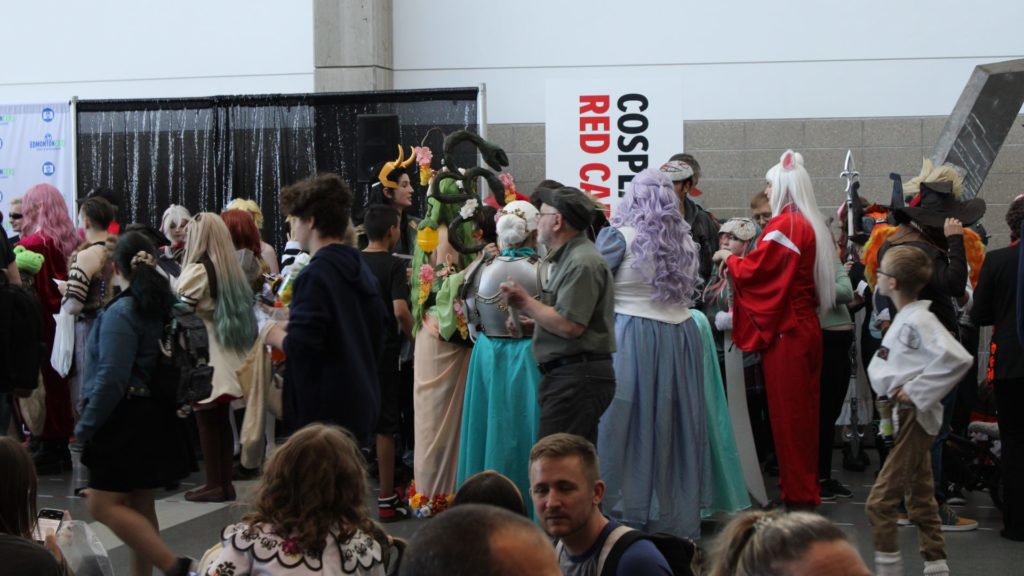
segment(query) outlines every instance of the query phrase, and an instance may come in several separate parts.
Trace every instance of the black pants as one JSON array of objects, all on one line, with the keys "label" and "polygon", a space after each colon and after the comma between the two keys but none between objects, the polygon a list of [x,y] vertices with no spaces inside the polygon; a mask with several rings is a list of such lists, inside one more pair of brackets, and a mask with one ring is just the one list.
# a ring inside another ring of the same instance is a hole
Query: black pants
[{"label": "black pants", "polygon": [[1003,472],[1003,509],[1004,525],[1008,536],[1015,538],[1024,538],[1024,378],[998,380],[994,381],[998,414],[999,431],[1002,445],[1001,460]]},{"label": "black pants", "polygon": [[848,392],[851,369],[849,351],[855,334],[852,330],[844,331],[823,330],[823,360],[820,380],[819,445],[819,479],[831,479],[832,456],[834,449],[835,423],[840,414]]},{"label": "black pants", "polygon": [[598,421],[610,404],[615,392],[615,378],[611,359],[563,366],[545,373],[540,383],[538,396],[540,407],[539,438],[558,433],[568,433],[582,436],[597,445]]},{"label": "black pants", "polygon": [[978,327],[960,325],[960,342],[963,346],[972,356],[972,365],[968,371],[957,386],[957,395],[952,422],[952,431],[965,437],[971,414],[975,409],[978,403],[978,377],[979,369],[977,352],[979,347],[980,336]]},{"label": "black pants", "polygon": [[768,410],[768,406],[762,365],[759,360],[756,364],[744,367],[748,411],[751,423],[752,432],[759,463],[764,464],[774,453],[774,442]]}]

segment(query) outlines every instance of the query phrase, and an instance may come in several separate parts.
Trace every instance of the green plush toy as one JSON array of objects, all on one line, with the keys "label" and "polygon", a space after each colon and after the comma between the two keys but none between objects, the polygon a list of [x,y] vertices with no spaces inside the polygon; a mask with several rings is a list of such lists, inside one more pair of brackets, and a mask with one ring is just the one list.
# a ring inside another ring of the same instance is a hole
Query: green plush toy
[{"label": "green plush toy", "polygon": [[15,246],[14,251],[16,258],[16,265],[20,271],[34,275],[40,271],[44,262],[45,258],[42,254],[31,251],[22,246]]}]

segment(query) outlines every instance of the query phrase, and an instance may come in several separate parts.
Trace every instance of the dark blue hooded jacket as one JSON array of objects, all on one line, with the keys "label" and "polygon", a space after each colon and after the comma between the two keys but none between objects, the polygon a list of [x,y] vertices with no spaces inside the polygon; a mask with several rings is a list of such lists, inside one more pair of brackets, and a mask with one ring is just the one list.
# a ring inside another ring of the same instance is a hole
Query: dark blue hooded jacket
[{"label": "dark blue hooded jacket", "polygon": [[374,433],[380,408],[380,397],[377,372],[379,357],[383,349],[387,315],[379,293],[378,283],[356,248],[341,244],[331,244],[318,251],[295,282],[284,349],[287,356],[283,395],[286,420],[297,428],[313,422],[333,423],[347,428],[361,441]]}]

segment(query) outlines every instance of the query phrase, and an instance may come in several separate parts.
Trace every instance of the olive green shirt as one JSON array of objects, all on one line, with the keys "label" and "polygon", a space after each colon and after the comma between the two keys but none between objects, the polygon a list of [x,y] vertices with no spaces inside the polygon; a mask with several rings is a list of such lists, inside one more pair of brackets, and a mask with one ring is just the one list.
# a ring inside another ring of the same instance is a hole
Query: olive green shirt
[{"label": "olive green shirt", "polygon": [[553,307],[560,316],[585,326],[583,333],[577,338],[571,339],[563,338],[544,329],[539,324],[535,326],[533,342],[534,355],[539,365],[559,358],[585,353],[597,354],[614,352],[616,348],[614,333],[614,282],[613,277],[605,261],[593,243],[583,234],[579,234],[548,256],[541,266],[550,266],[547,281],[542,288],[541,297],[542,302]]}]

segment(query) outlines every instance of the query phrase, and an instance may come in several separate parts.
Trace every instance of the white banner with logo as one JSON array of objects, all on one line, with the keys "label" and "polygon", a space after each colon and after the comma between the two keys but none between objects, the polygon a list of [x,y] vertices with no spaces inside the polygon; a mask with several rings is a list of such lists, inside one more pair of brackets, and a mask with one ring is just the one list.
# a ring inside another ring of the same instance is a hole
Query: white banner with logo
[{"label": "white banner with logo", "polygon": [[10,236],[11,230],[8,216],[10,199],[22,196],[28,188],[39,183],[48,183],[59,189],[63,194],[70,210],[74,210],[74,197],[72,151],[73,142],[72,125],[72,107],[67,103],[49,104],[0,105],[0,210],[4,215],[4,228]]},{"label": "white banner with logo", "polygon": [[683,151],[682,79],[625,79],[580,79],[548,80],[546,88],[546,177],[581,189],[597,198],[612,210],[628,190],[629,183],[635,174],[649,167],[657,168],[672,155]]}]

